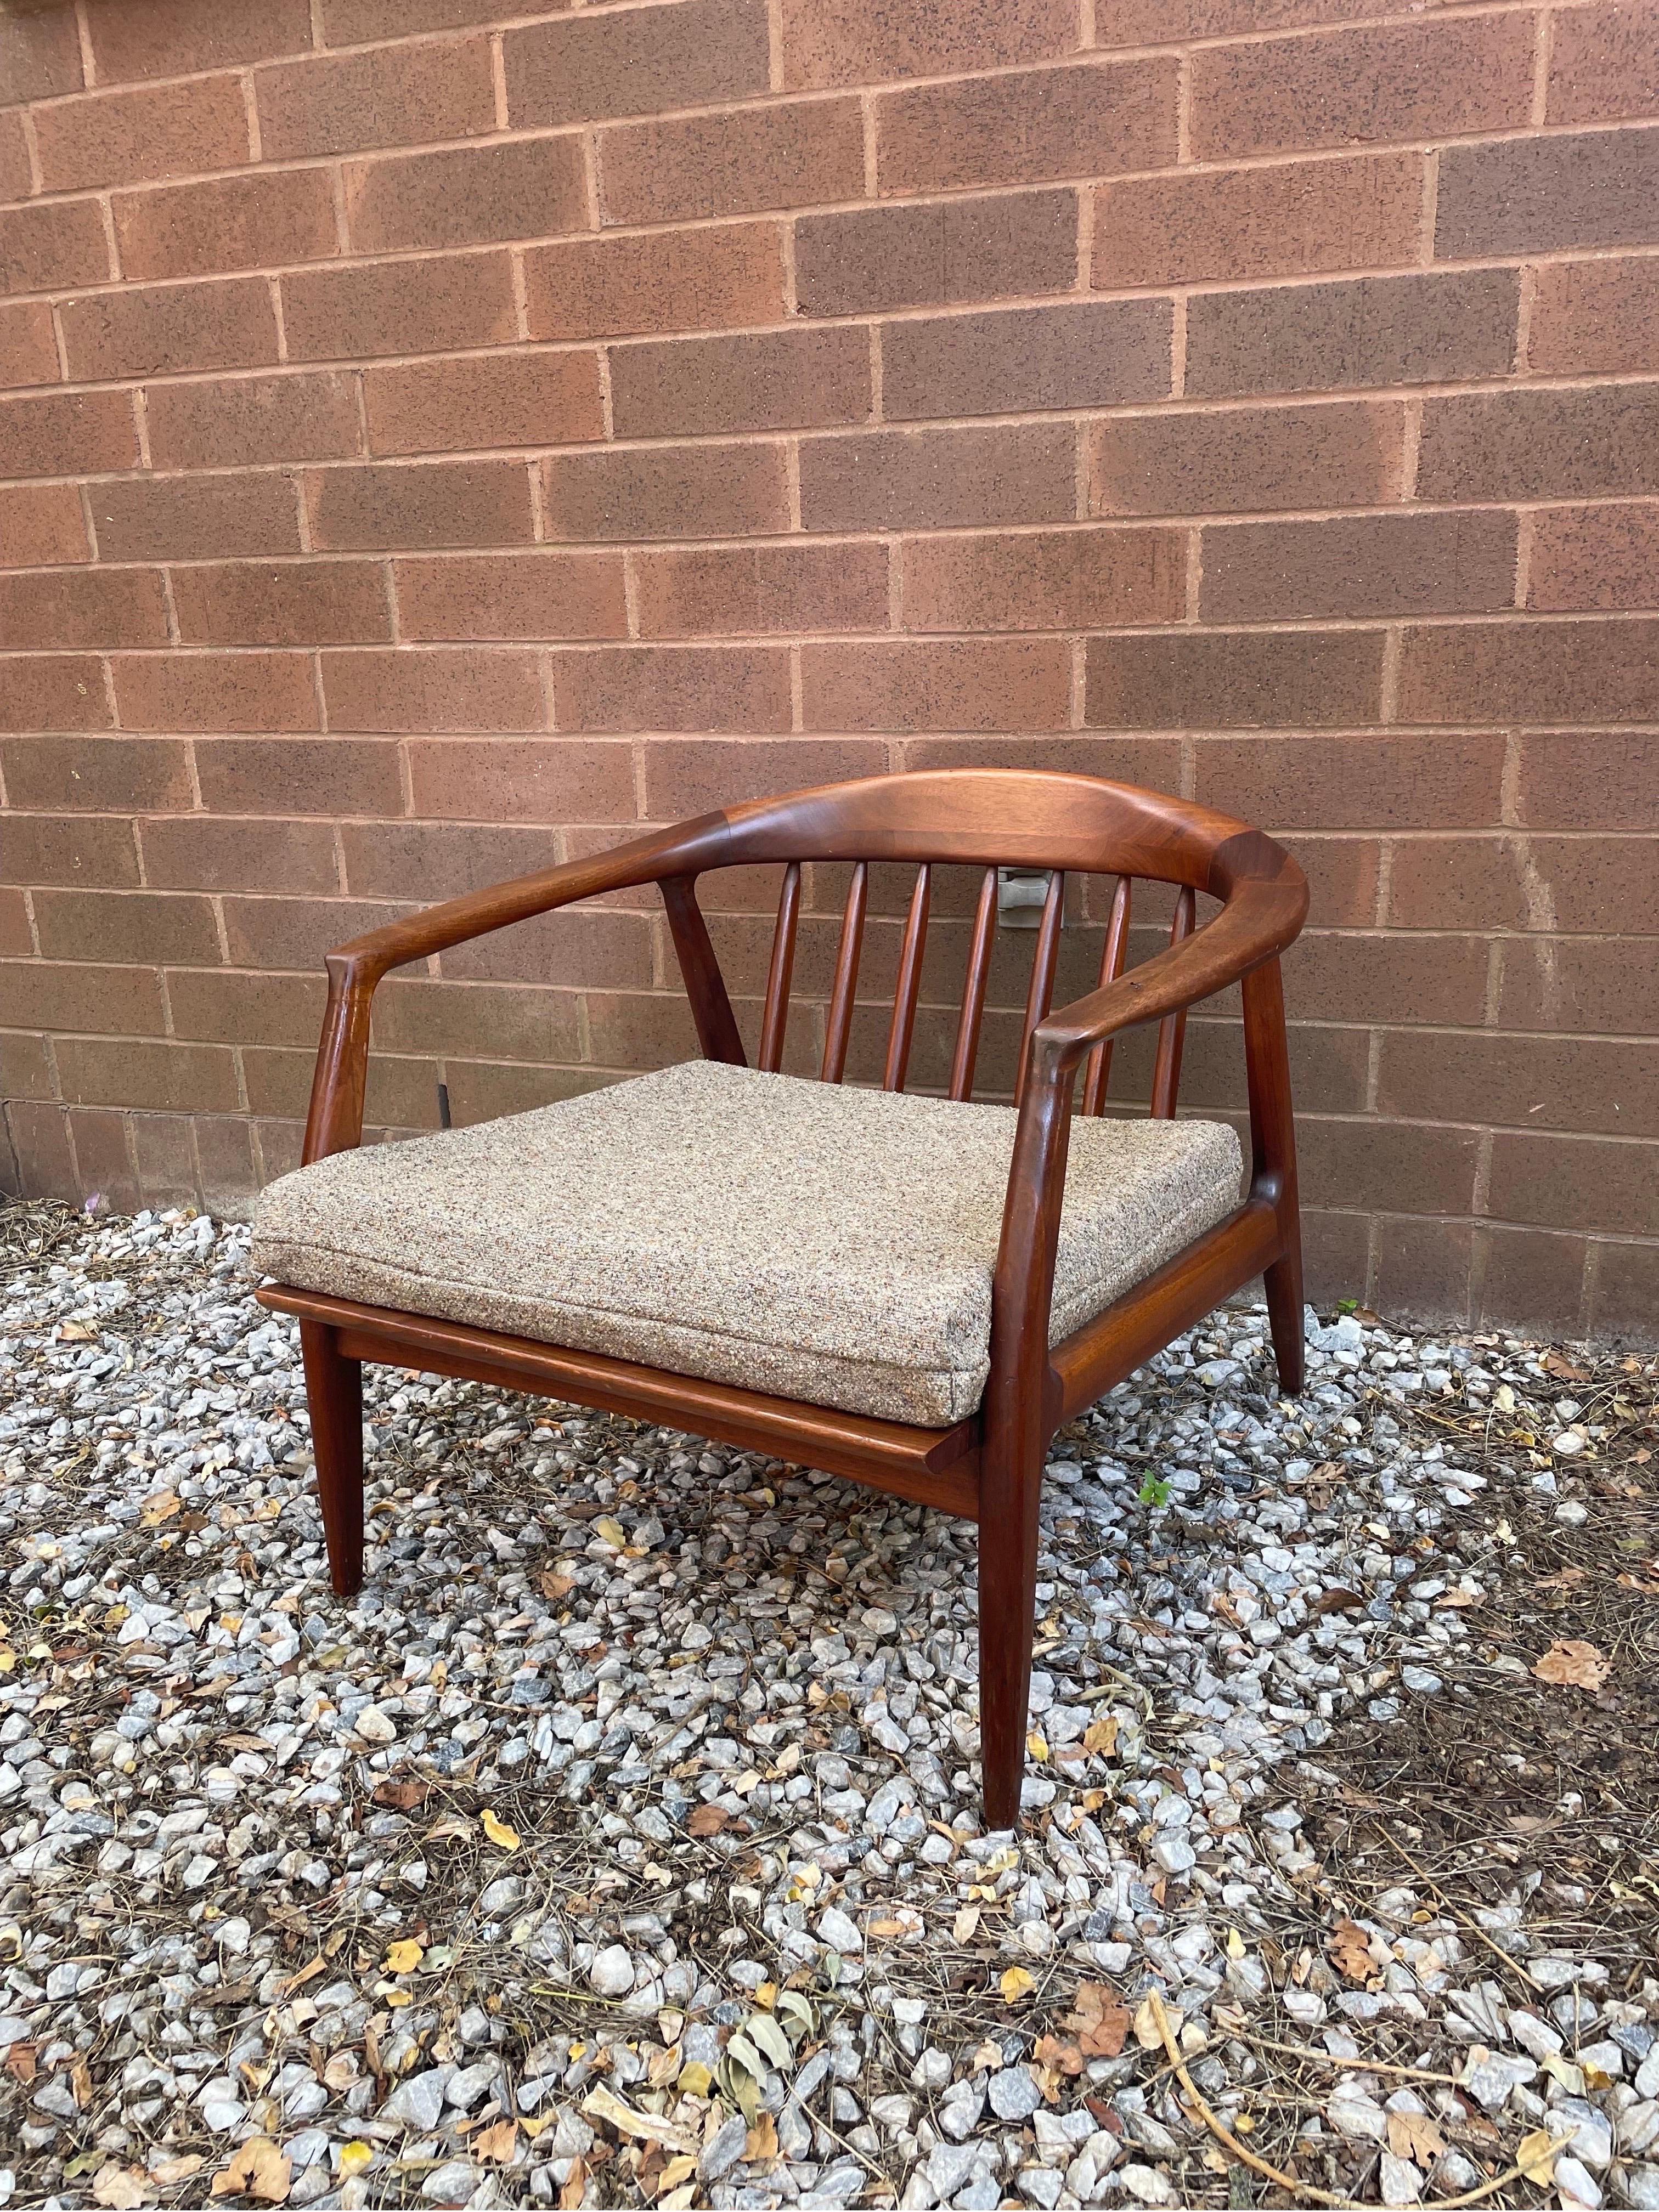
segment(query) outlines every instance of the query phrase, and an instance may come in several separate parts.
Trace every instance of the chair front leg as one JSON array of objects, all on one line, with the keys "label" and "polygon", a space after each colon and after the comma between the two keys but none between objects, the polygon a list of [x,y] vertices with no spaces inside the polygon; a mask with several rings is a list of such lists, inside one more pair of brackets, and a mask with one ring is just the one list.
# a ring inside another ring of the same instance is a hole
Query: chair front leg
[{"label": "chair front leg", "polygon": [[364,1540],[362,1363],[342,1355],[337,1331],[325,1324],[301,1321],[300,1329],[318,1483],[333,1589],[340,1596],[354,1596],[362,1586]]},{"label": "chair front leg", "polygon": [[989,1830],[1014,1828],[1019,1819],[1034,1635],[1039,1508],[1045,1451],[1041,1444],[1033,1451],[1006,1433],[996,1442],[988,1441],[981,1461],[979,1571],[980,1709],[984,1811]]}]

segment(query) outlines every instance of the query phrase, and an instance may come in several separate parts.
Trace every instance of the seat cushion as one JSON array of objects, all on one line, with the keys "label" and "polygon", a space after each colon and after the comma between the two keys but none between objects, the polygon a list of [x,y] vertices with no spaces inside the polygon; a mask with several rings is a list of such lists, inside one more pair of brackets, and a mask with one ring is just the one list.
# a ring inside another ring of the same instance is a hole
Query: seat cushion
[{"label": "seat cushion", "polygon": [[[336,1155],[273,1182],[259,1201],[252,1257],[262,1271],[295,1286],[432,1316],[899,1422],[932,1425],[956,1421],[978,1407],[988,1371],[992,1281],[1016,1122],[1012,1108],[852,1089],[700,1060],[618,1083],[592,1094],[466,1128]],[[1211,1121],[1074,1120],[1052,1308],[1054,1340],[1070,1333],[1223,1217],[1237,1201],[1242,1159],[1232,1128]]]}]

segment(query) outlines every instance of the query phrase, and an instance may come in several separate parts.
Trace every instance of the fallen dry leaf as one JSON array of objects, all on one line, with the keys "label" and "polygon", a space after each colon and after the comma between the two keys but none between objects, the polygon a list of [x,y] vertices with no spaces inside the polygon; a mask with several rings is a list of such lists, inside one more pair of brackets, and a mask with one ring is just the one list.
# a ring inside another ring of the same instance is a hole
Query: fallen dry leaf
[{"label": "fallen dry leaf", "polygon": [[579,2212],[585,2202],[587,2175],[585,2161],[580,2155],[573,2160],[568,2177],[562,2187],[558,2201],[562,2212]]},{"label": "fallen dry leaf", "polygon": [[[1149,1997],[1141,2002],[1133,2015],[1133,2027],[1137,2043],[1143,2050],[1152,2051],[1164,2049],[1163,2034],[1157,2011]],[[1178,2035],[1184,2021],[1184,2014],[1182,2008],[1166,2002],[1164,2007],[1164,2013],[1172,2032]]]},{"label": "fallen dry leaf", "polygon": [[659,2143],[676,2152],[695,2152],[698,2147],[690,2131],[651,2114],[637,2112],[606,2087],[601,2085],[592,2090],[580,2108],[589,2118],[602,2120],[623,2134]]},{"label": "fallen dry leaf", "polygon": [[418,1809],[428,1794],[428,1784],[417,1778],[411,1778],[405,1779],[387,1779],[378,1784],[373,1791],[373,1800],[377,1805],[405,1812]]},{"label": "fallen dry leaf", "polygon": [[1039,2065],[1073,2076],[1081,2073],[1085,2063],[1083,2052],[1079,2044],[1073,2041],[1063,2041],[1051,2035],[1043,2035],[1036,2042],[1034,2055]]},{"label": "fallen dry leaf", "polygon": [[411,1937],[393,1942],[388,1946],[382,1965],[383,1972],[396,1975],[408,1973],[418,1967],[424,1954],[423,1946]]},{"label": "fallen dry leaf", "polygon": [[149,2170],[151,2179],[160,2187],[169,2187],[190,2178],[204,2166],[205,2160],[198,2154],[184,2154],[155,2159]]},{"label": "fallen dry leaf", "polygon": [[1334,1588],[1324,1592],[1310,1609],[1310,1618],[1316,1618],[1328,1613],[1362,1608],[1365,1601],[1361,1593],[1345,1588]]},{"label": "fallen dry leaf", "polygon": [[513,2160],[517,2146],[518,2128],[515,2121],[510,2118],[503,2119],[480,2131],[472,2142],[471,2148],[475,2156],[505,2164]]},{"label": "fallen dry leaf", "polygon": [[981,1907],[972,1904],[962,1906],[955,1915],[952,1925],[952,1941],[960,1944],[969,1942],[978,1928],[981,1917]]},{"label": "fallen dry leaf", "polygon": [[1329,1946],[1333,1961],[1346,1979],[1363,1985],[1373,1978],[1376,1970],[1370,1954],[1370,1938],[1365,1930],[1350,1919],[1343,1919],[1336,1924]]},{"label": "fallen dry leaf", "polygon": [[101,2166],[94,2182],[91,2196],[100,2206],[118,2208],[118,2212],[133,2212],[154,2196],[149,2177],[143,2169],[111,2164]]},{"label": "fallen dry leaf", "polygon": [[695,1837],[707,1838],[721,1833],[732,1817],[726,1809],[713,1803],[699,1805],[693,1812],[687,1824],[689,1832]]},{"label": "fallen dry leaf", "polygon": [[575,1577],[550,1570],[544,1570],[537,1577],[538,1586],[542,1595],[551,1601],[557,1602],[569,1595],[577,1586]]},{"label": "fallen dry leaf", "polygon": [[291,2177],[291,2161],[276,2143],[264,2136],[254,2136],[237,2148],[226,2167],[214,2176],[210,2191],[214,2197],[246,2195],[264,2203],[282,2203],[287,2201]]},{"label": "fallen dry leaf", "polygon": [[1445,2149],[1444,2140],[1434,2121],[1425,2115],[1405,2112],[1390,2112],[1388,2116],[1388,2138],[1389,2152],[1401,2160],[1413,2160],[1425,2171]]},{"label": "fallen dry leaf", "polygon": [[492,1809],[486,1808],[480,1816],[483,1832],[489,1841],[506,1852],[515,1850],[520,1845],[520,1838],[517,1831],[499,1818]]},{"label": "fallen dry leaf", "polygon": [[343,2145],[339,2155],[339,2166],[342,2176],[347,2176],[360,2172],[372,2165],[375,2154],[374,2148],[368,2142],[355,2138]]},{"label": "fallen dry leaf", "polygon": [[1518,2146],[1515,2161],[1527,2179],[1540,2187],[1547,2187],[1553,2179],[1555,2159],[1562,2144],[1545,2129],[1529,2132]]},{"label": "fallen dry leaf", "polygon": [[4,2062],[6,2069],[20,2084],[27,2086],[34,2081],[38,2070],[35,2048],[31,2043],[21,2042],[10,2045]]},{"label": "fallen dry leaf", "polygon": [[1098,1717],[1087,1727],[1083,1738],[1084,1747],[1086,1752],[1110,1757],[1115,1755],[1120,1724],[1116,1715],[1108,1714]]},{"label": "fallen dry leaf", "polygon": [[1558,1639],[1535,1664],[1532,1671],[1536,1678],[1554,1685],[1574,1686],[1593,1692],[1601,1687],[1608,1671],[1608,1662],[1595,1644],[1579,1639]]},{"label": "fallen dry leaf", "polygon": [[1075,2033],[1085,2057],[1115,2057],[1121,2054],[1129,2029],[1131,2014],[1108,1984],[1093,1982],[1079,1983],[1071,2012],[1062,2024]]},{"label": "fallen dry leaf", "polygon": [[780,2154],[780,2146],[773,2115],[763,2112],[748,2133],[743,2154],[745,2162],[775,2160]]},{"label": "fallen dry leaf", "polygon": [[1000,1979],[1000,1987],[1005,2003],[1012,2005],[1029,1994],[1035,1985],[1033,1976],[1024,1967],[1013,1966],[1004,1972]]}]

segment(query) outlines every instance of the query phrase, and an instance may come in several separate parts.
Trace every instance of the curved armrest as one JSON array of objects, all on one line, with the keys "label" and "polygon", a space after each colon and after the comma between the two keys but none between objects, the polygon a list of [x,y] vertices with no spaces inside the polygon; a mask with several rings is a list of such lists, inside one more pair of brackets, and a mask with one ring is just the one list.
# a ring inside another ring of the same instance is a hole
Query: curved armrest
[{"label": "curved armrest", "polygon": [[1169,1016],[1219,992],[1285,949],[1297,935],[1307,911],[1308,890],[1302,872],[1291,862],[1289,875],[1271,881],[1249,880],[1238,885],[1219,913],[1193,934],[1113,981],[1051,1014],[1035,1030],[1031,1042],[1031,1079],[1056,1080],[1101,1042],[1125,1030]]},{"label": "curved armrest", "polygon": [[[1284,1052],[1282,1005],[1278,995],[1277,957],[1297,935],[1308,908],[1308,888],[1300,866],[1267,838],[1249,832],[1221,847],[1206,889],[1226,900],[1222,910],[1193,935],[1046,1018],[1032,1032],[1027,1079],[1019,1109],[993,1289],[992,1369],[1009,1378],[1008,1401],[1043,1406],[1058,1383],[1048,1361],[1048,1334],[1054,1270],[1063,1197],[1073,1090],[1077,1066],[1096,1045],[1125,1030],[1167,1017],[1245,978],[1246,1042],[1253,1127],[1270,1110],[1267,1092],[1274,1090],[1288,1121],[1288,1078],[1270,1085],[1258,1064],[1259,1055],[1274,1054],[1282,1072]],[[1253,1018],[1251,975],[1271,963],[1277,1031],[1264,1037]],[[1256,1143],[1258,1181],[1262,1146]]]},{"label": "curved armrest", "polygon": [[671,830],[638,839],[585,860],[566,863],[446,902],[344,943],[325,956],[331,988],[313,1086],[302,1158],[307,1164],[359,1145],[362,1137],[372,998],[386,973],[514,924],[602,893],[699,871],[719,863],[731,830],[724,817],[712,814]]}]

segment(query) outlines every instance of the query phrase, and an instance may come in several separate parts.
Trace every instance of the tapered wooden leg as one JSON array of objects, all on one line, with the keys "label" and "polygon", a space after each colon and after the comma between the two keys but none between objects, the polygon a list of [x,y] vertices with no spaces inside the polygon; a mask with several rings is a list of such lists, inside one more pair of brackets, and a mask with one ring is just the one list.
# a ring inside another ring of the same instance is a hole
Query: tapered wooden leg
[{"label": "tapered wooden leg", "polygon": [[1304,1291],[1295,1136],[1280,969],[1277,957],[1253,970],[1243,979],[1242,989],[1247,1074],[1252,1132],[1252,1194],[1273,1202],[1285,1245],[1283,1255],[1265,1271],[1265,1287],[1281,1393],[1299,1395],[1304,1382]]},{"label": "tapered wooden leg", "polygon": [[1039,1506],[1042,1467],[1041,1455],[1023,1468],[982,1468],[979,1573],[981,1740],[985,1819],[990,1830],[1011,1828],[1018,1825],[1026,1741],[1034,1630]]},{"label": "tapered wooden leg", "polygon": [[337,1331],[325,1323],[301,1322],[301,1337],[319,1489],[333,1589],[342,1597],[356,1595],[363,1582],[363,1466],[361,1363],[341,1355]]},{"label": "tapered wooden leg", "polygon": [[1290,1249],[1265,1272],[1264,1283],[1281,1395],[1299,1395],[1304,1382],[1305,1353],[1303,1268],[1299,1218],[1293,1219]]}]

